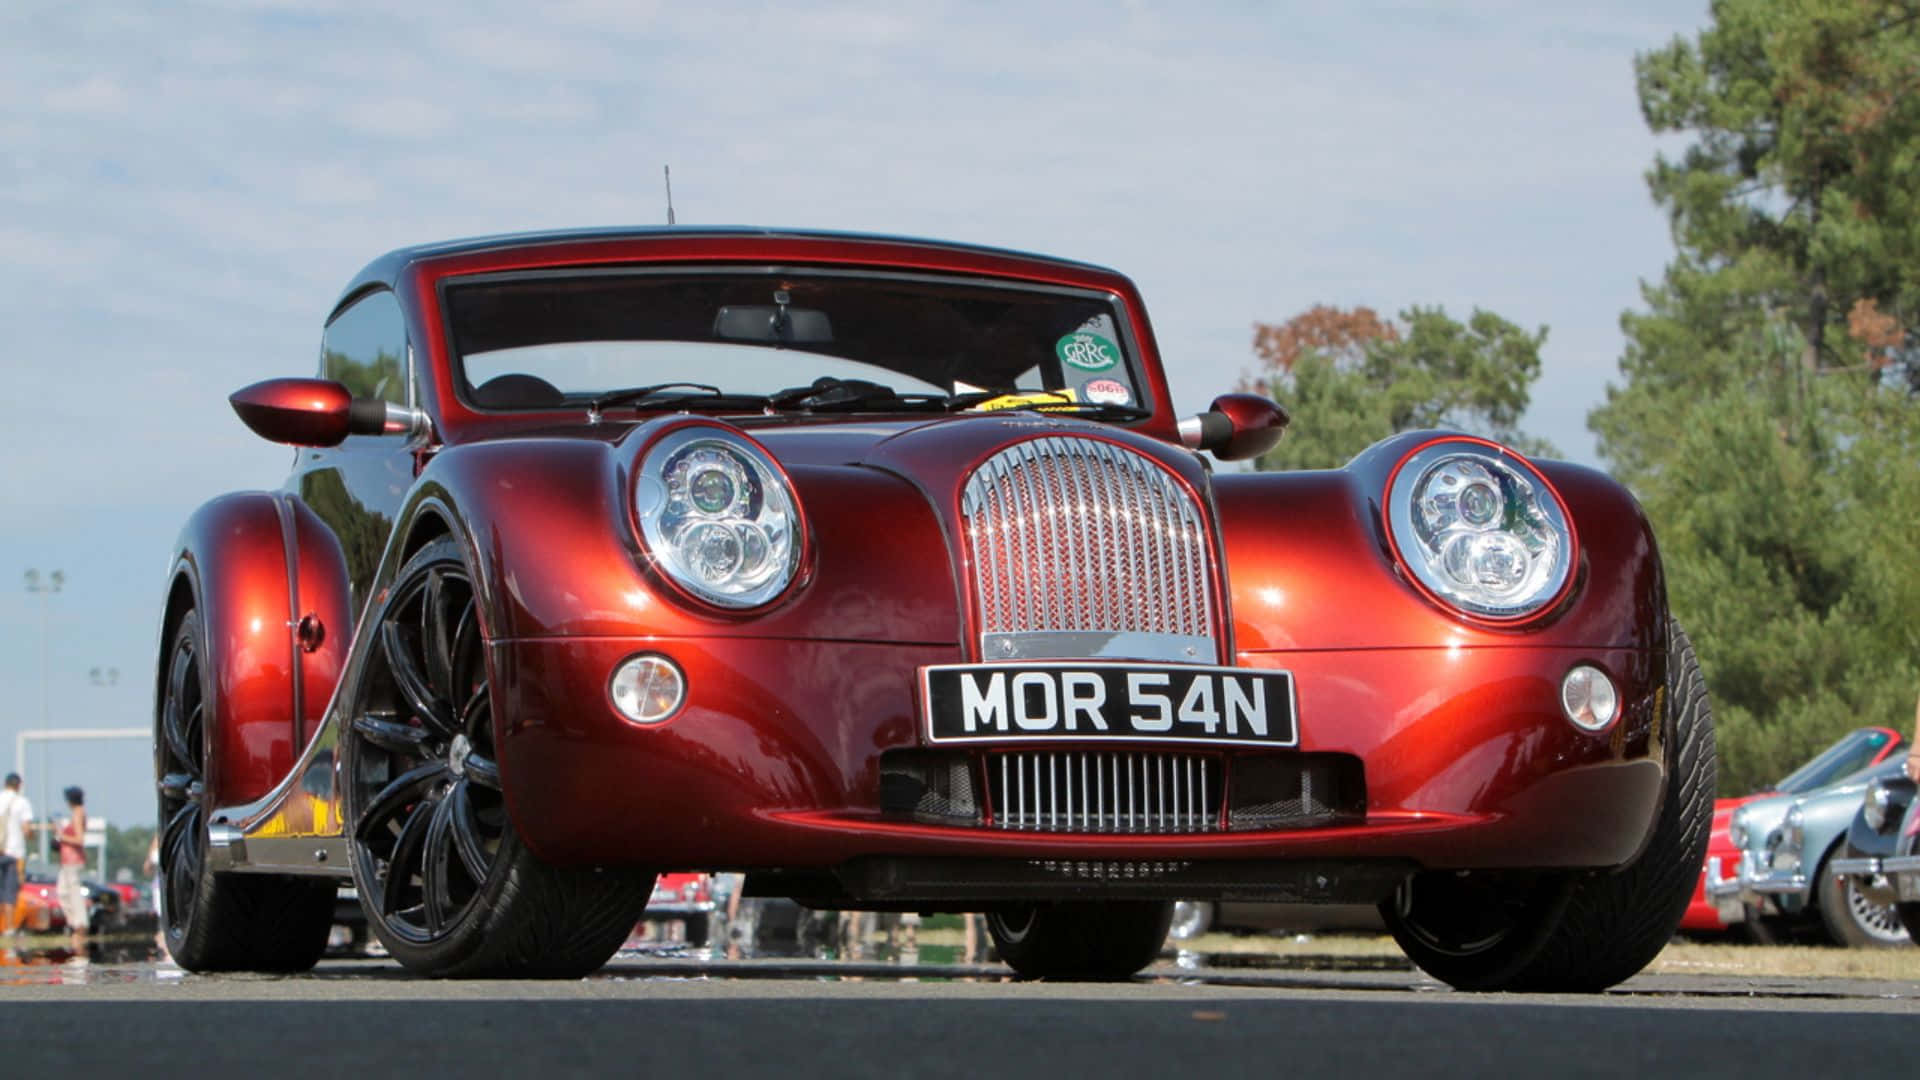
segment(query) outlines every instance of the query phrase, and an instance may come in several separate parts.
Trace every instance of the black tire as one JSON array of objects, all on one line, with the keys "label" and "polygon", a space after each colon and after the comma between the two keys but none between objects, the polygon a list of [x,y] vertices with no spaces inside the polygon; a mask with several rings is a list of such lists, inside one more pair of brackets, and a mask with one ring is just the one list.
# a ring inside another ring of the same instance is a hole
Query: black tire
[{"label": "black tire", "polygon": [[1913,941],[1894,904],[1876,902],[1864,894],[1853,875],[1834,875],[1822,860],[1815,895],[1819,916],[1828,938],[1838,946],[1863,948],[1896,948],[1910,946]]},{"label": "black tire", "polygon": [[986,913],[986,927],[1001,957],[1021,978],[1068,980],[1127,980],[1154,961],[1166,939],[1173,909],[1172,902],[1142,901],[1115,901],[1014,905]]},{"label": "black tire", "polygon": [[343,739],[351,867],[368,925],[394,958],[414,972],[433,976],[578,978],[598,969],[623,944],[648,902],[655,875],[647,870],[554,867],[539,860],[521,842],[505,807],[494,749],[496,732],[477,594],[456,542],[446,536],[426,544],[402,569],[366,632],[376,635]]},{"label": "black tire", "polygon": [[1213,926],[1215,907],[1210,901],[1175,901],[1169,929],[1169,939],[1176,941],[1189,941],[1207,932]]},{"label": "black tire", "polygon": [[1916,943],[1920,943],[1920,902],[1903,902],[1894,904],[1896,916],[1907,931],[1911,940]]},{"label": "black tire", "polygon": [[1569,875],[1419,875],[1381,907],[1390,930],[1415,963],[1432,975],[1460,989],[1598,992],[1640,972],[1671,939],[1694,889],[1708,841],[1717,767],[1710,704],[1690,640],[1670,619],[1663,732],[1668,776],[1652,834],[1636,859],[1617,871]]},{"label": "black tire", "polygon": [[205,641],[196,611],[189,609],[180,617],[162,660],[160,701],[156,716],[155,755],[161,837],[160,880],[162,928],[168,953],[185,970],[201,972],[242,970],[285,973],[309,970],[324,952],[331,925],[333,882],[262,874],[220,874],[207,866],[206,769],[213,734],[204,721],[211,696]]}]

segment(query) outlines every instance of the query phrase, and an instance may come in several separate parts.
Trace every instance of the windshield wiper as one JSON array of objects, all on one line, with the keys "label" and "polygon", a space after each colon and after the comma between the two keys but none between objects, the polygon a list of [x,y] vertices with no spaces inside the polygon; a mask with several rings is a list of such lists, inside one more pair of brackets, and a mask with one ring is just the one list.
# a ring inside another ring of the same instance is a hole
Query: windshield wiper
[{"label": "windshield wiper", "polygon": [[864,380],[822,376],[807,386],[789,388],[773,393],[767,400],[774,409],[820,412],[848,411],[941,410],[946,408],[947,395],[919,393],[901,394],[889,386]]},{"label": "windshield wiper", "polygon": [[626,406],[641,408],[670,408],[692,404],[715,408],[761,410],[770,403],[766,395],[726,392],[715,386],[695,382],[675,381],[611,391],[596,396],[588,404],[589,420],[595,420],[607,408]]},{"label": "windshield wiper", "polygon": [[946,400],[946,407],[951,411],[965,411],[994,400],[1019,395],[1056,395],[1044,398],[1039,396],[983,411],[992,412],[1015,411],[1035,411],[1050,414],[1063,414],[1098,420],[1137,420],[1152,416],[1151,410],[1127,404],[1078,401],[1058,396],[1059,391],[1016,389],[980,391],[951,395]]}]

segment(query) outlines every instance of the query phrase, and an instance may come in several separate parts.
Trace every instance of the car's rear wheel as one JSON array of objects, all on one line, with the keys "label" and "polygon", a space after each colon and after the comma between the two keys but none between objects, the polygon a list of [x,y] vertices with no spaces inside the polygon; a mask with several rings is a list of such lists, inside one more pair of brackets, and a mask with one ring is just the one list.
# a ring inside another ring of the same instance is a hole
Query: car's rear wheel
[{"label": "car's rear wheel", "polygon": [[208,866],[208,792],[206,778],[212,734],[208,729],[211,680],[201,625],[195,610],[189,609],[179,618],[164,655],[155,736],[155,755],[161,847],[159,862],[162,928],[168,952],[177,964],[190,971],[246,970],[292,973],[312,968],[325,948],[330,927],[334,890],[333,883],[270,875],[218,874]]},{"label": "car's rear wheel", "polygon": [[1848,947],[1889,948],[1907,946],[1913,942],[1894,904],[1873,900],[1854,875],[1836,875],[1823,866],[1819,875],[1816,902],[1828,937],[1837,944]]},{"label": "car's rear wheel", "polygon": [[1676,623],[1670,623],[1663,731],[1668,776],[1652,835],[1638,858],[1620,870],[1579,875],[1421,874],[1381,906],[1387,925],[1410,958],[1428,973],[1456,987],[1471,990],[1599,991],[1640,972],[1670,939],[1690,899],[1704,858],[1711,822],[1716,763],[1710,705],[1690,640]]},{"label": "car's rear wheel", "polygon": [[631,869],[561,868],[543,863],[522,844],[506,808],[495,750],[495,723],[477,594],[456,542],[444,537],[426,544],[402,569],[369,629],[375,636],[366,673],[346,730],[347,809],[355,883],[370,926],[394,958],[416,972],[438,976],[580,977],[602,966],[626,938],[649,900],[654,874]]},{"label": "car's rear wheel", "polygon": [[986,926],[1002,959],[1022,978],[1037,979],[1117,980],[1129,978],[1153,962],[1166,939],[1173,911],[1172,902],[1142,901],[1113,901],[1010,905],[987,913]]}]

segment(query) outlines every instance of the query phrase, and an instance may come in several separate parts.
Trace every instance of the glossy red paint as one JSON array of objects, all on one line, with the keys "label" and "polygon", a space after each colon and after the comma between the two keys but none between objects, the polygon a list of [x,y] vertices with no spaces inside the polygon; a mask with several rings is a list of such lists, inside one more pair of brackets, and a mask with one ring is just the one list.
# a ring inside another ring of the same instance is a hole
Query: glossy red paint
[{"label": "glossy red paint", "polygon": [[349,433],[349,414],[352,398],[347,388],[339,383],[313,378],[279,378],[256,383],[233,393],[229,399],[234,410],[252,431],[272,441],[296,445],[333,446],[343,441]]},{"label": "glossy red paint", "polygon": [[[789,640],[648,637],[523,640],[494,648],[495,692],[514,724],[503,734],[502,765],[515,821],[541,857],[560,862],[639,861],[670,868],[827,867],[876,848],[900,855],[1048,854],[1058,856],[1215,857],[1403,856],[1437,867],[1616,865],[1633,856],[1644,835],[1663,770],[1646,756],[1653,696],[1661,675],[1645,653],[1528,648],[1312,650],[1286,656],[1242,654],[1245,666],[1290,668],[1301,682],[1302,749],[1354,752],[1367,761],[1368,823],[1358,827],[1160,837],[1009,833],[891,822],[878,814],[878,752],[922,744],[912,676],[920,665],[958,662],[957,648]],[[605,699],[606,674],[622,658],[640,651],[665,653],[688,673],[689,703],[675,719],[652,729],[626,724]],[[1595,736],[1577,732],[1558,714],[1558,678],[1575,661],[1597,662],[1620,674],[1626,715],[1614,731]],[[634,822],[684,819],[689,814],[699,827],[635,830]],[[1448,696],[1434,691],[1450,683],[1467,687]]]},{"label": "glossy red paint", "polygon": [[1235,393],[1216,397],[1209,408],[1227,417],[1233,424],[1234,434],[1226,445],[1214,451],[1215,456],[1223,460],[1246,460],[1258,457],[1272,449],[1283,436],[1290,419],[1285,409],[1268,398],[1253,394]]},{"label": "glossy red paint", "polygon": [[297,750],[293,682],[295,644],[292,640],[288,567],[281,518],[274,496],[263,493],[226,495],[205,505],[190,519],[177,544],[175,566],[191,578],[208,657],[206,676],[211,680],[206,730],[211,741],[206,782],[220,805],[243,803],[264,795],[290,769]]},{"label": "glossy red paint", "polygon": [[[285,494],[229,496],[202,509],[183,536],[176,562],[202,606],[216,686],[216,804],[257,800],[285,776],[315,723],[338,725],[357,657],[373,648],[356,619],[426,536],[450,533],[465,552],[481,605],[503,788],[514,825],[538,855],[560,863],[625,863],[669,869],[825,868],[862,855],[1411,859],[1428,868],[1615,867],[1640,849],[1663,784],[1654,713],[1665,665],[1665,587],[1649,527],[1629,494],[1599,472],[1559,463],[1520,464],[1556,492],[1580,531],[1569,585],[1544,611],[1524,621],[1471,620],[1422,592],[1396,559],[1380,512],[1394,470],[1434,432],[1383,441],[1340,471],[1213,475],[1179,440],[1146,311],[1131,281],[1108,270],[1020,255],[871,238],[655,231],[644,235],[540,238],[401,253],[362,276],[394,285],[413,342],[428,440],[304,455]],[[766,608],[736,613],[693,602],[651,563],[633,516],[631,482],[646,448],[685,417],[476,413],[456,399],[438,288],[447,278],[530,268],[699,263],[860,266],[988,276],[1111,292],[1123,311],[1155,413],[1127,428],[1044,414],[702,418],[757,441],[783,469],[806,518],[802,579]],[[1366,820],[1313,830],[1159,836],[1037,834],[914,824],[879,811],[879,754],[921,745],[919,667],[981,659],[960,492],[975,467],[1011,443],[1053,434],[1101,440],[1147,456],[1194,495],[1209,518],[1211,613],[1223,663],[1294,672],[1302,726],[1300,750],[1353,754],[1365,764]],[[671,721],[646,729],[623,720],[608,699],[608,677],[619,660],[640,651],[666,653],[687,672],[690,700]],[[1559,680],[1578,663],[1599,665],[1621,688],[1623,718],[1597,735],[1573,729],[1558,708]],[[1229,395],[1216,402],[1254,446],[1285,422],[1272,403]],[[301,654],[292,627],[312,613],[329,629],[318,651]],[[290,393],[248,390],[249,407],[283,407]]]}]

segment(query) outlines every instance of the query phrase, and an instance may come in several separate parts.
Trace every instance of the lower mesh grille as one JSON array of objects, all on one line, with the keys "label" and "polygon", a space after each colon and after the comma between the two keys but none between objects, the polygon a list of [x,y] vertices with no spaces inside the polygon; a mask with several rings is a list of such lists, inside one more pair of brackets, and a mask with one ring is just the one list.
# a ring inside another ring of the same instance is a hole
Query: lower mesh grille
[{"label": "lower mesh grille", "polygon": [[1025,831],[1140,834],[1208,833],[1220,829],[1222,786],[1220,760],[1215,756],[1183,753],[1100,751],[1034,751],[993,754],[986,761],[995,828]]}]

